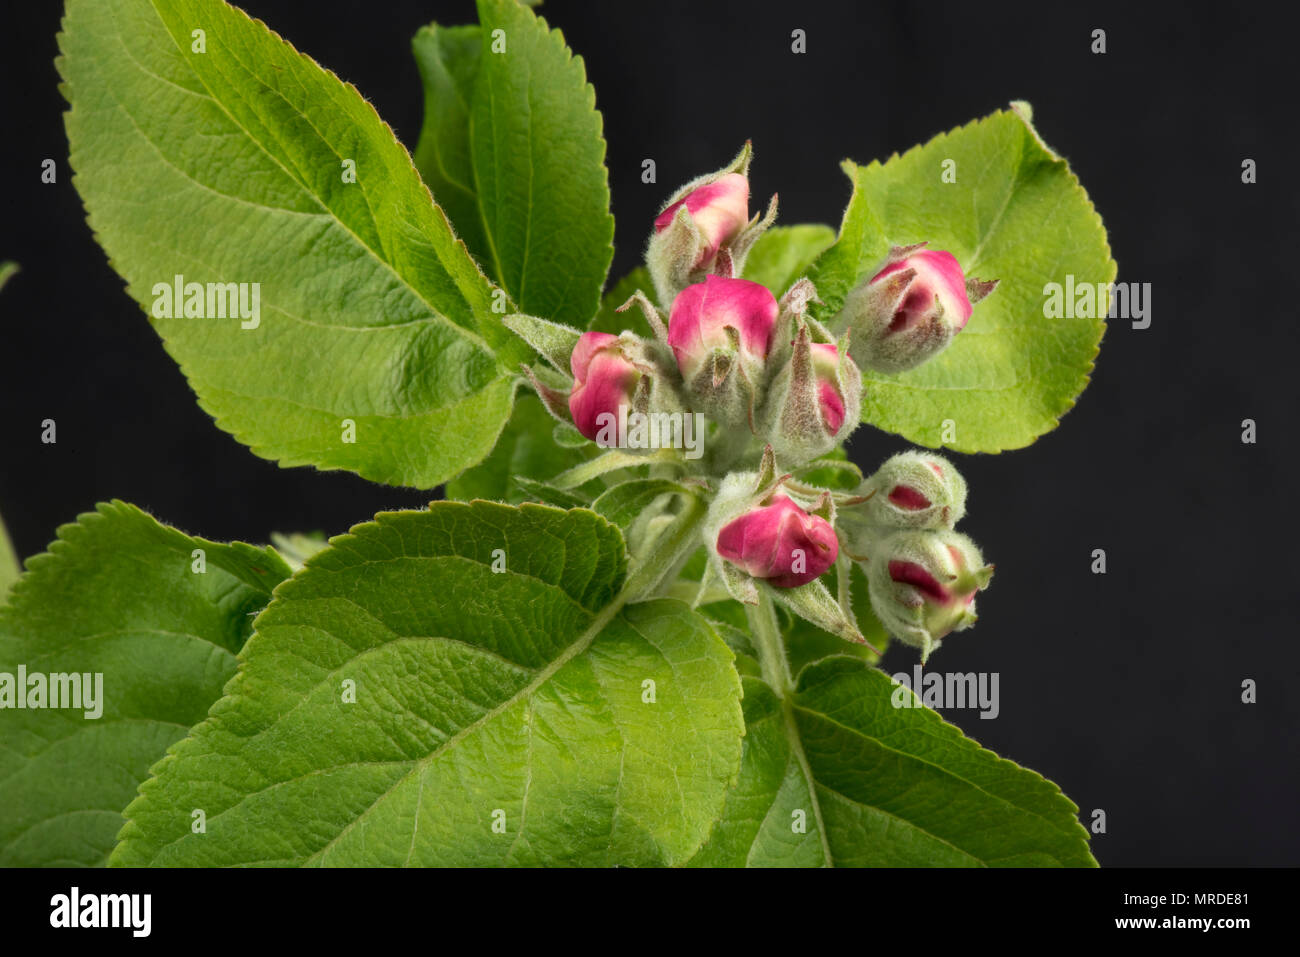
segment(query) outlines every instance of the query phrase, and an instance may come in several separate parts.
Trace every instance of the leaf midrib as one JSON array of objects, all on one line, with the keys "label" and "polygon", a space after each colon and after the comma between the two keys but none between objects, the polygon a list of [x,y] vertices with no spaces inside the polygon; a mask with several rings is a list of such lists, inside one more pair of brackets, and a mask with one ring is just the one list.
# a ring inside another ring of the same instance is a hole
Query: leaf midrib
[{"label": "leaf midrib", "polygon": [[790,743],[792,757],[798,764],[807,784],[811,804],[820,839],[824,860],[823,867],[834,867],[834,856],[829,845],[829,837],[823,817],[817,792],[818,782],[812,772],[794,716],[795,706],[790,697],[793,692],[787,689],[787,693],[780,696],[782,719],[787,737]]}]

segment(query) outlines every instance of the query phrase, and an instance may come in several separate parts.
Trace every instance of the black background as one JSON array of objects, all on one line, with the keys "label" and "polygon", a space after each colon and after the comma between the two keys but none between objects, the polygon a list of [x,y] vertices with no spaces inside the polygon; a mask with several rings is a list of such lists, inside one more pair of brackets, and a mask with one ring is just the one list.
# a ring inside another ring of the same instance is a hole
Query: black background
[{"label": "black background", "polygon": [[[617,235],[614,277],[636,265],[658,203],[679,183],[724,163],[746,137],[755,140],[754,196],[782,195],[782,222],[838,222],[849,188],[836,162],[882,158],[1020,98],[1031,101],[1042,137],[1070,160],[1106,223],[1121,280],[1153,284],[1151,328],[1111,323],[1091,384],[1059,429],[1023,451],[958,458],[972,490],[966,529],[999,567],[993,587],[980,598],[981,625],[948,641],[935,664],[944,670],[1000,672],[1001,716],[986,722],[971,710],[946,715],[986,745],[1058,782],[1090,822],[1093,808],[1105,809],[1108,828],[1092,844],[1102,865],[1300,864],[1297,722],[1296,536],[1294,474],[1297,217],[1294,30],[1245,5],[1037,5],[832,3],[552,2],[541,11],[584,59],[604,115]],[[191,533],[264,542],[270,530],[342,531],[380,509],[423,505],[429,494],[372,485],[349,474],[278,469],[215,428],[93,240],[71,180],[53,57],[61,3],[7,4],[3,42],[0,255],[24,266],[0,296],[0,508],[20,555],[42,551],[57,526],[104,499],[121,496]],[[423,104],[408,40],[422,22],[472,22],[472,2],[243,0],[242,6],[362,91],[413,148]],[[853,438],[851,453],[868,470],[903,443],[864,427]],[[899,647],[886,657],[888,671],[911,670],[915,653]],[[58,421],[57,445],[38,441],[43,418]],[[1240,702],[1243,678],[1259,682],[1259,704]],[[642,159],[657,160],[658,185],[640,183]],[[58,183],[39,182],[43,158],[58,160]],[[1090,573],[1092,549],[1107,550],[1108,574]],[[1242,419],[1258,421],[1258,444],[1240,442]],[[1243,158],[1258,161],[1258,184],[1241,183]],[[1107,30],[1107,53],[1091,54],[1092,29]],[[807,31],[807,54],[790,52],[792,29]]]}]

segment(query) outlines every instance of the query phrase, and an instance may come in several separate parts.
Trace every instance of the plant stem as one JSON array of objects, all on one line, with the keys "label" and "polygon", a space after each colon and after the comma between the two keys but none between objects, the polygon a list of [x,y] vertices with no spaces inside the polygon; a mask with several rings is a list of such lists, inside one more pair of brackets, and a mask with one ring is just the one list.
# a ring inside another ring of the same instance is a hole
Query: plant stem
[{"label": "plant stem", "polygon": [[744,606],[758,653],[762,676],[783,701],[787,700],[793,688],[793,682],[777,620],[775,608],[770,597],[760,590],[758,604]]},{"label": "plant stem", "polygon": [[694,494],[684,494],[685,505],[671,526],[655,538],[652,548],[645,554],[633,557],[635,562],[623,590],[629,601],[639,601],[654,596],[665,579],[671,582],[673,574],[698,546],[698,529],[707,512],[707,503]]},{"label": "plant stem", "polygon": [[750,447],[753,437],[746,429],[724,429],[720,425],[707,449],[704,460],[706,474],[718,477],[725,476]]},{"label": "plant stem", "polygon": [[780,699],[785,732],[792,756],[798,765],[808,787],[812,813],[821,846],[824,866],[833,866],[833,857],[817,791],[818,785],[803,745],[796,720],[792,677],[773,602],[769,595],[761,590],[757,606],[745,605],[746,614],[758,653],[762,677]]}]

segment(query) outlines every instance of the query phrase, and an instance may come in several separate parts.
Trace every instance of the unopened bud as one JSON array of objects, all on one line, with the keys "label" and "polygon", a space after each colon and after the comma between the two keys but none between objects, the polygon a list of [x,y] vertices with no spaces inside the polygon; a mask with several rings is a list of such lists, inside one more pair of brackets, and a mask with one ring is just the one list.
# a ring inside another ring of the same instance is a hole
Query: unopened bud
[{"label": "unopened bud", "polygon": [[583,436],[611,448],[619,425],[629,413],[671,412],[683,408],[673,383],[675,378],[666,346],[655,341],[642,339],[629,332],[619,336],[594,331],[582,334],[572,351],[570,362],[574,383],[568,397],[569,412],[575,426]]},{"label": "unopened bud", "polygon": [[954,631],[968,629],[976,620],[974,600],[977,592],[988,586],[993,572],[993,565],[985,565],[978,549],[967,536],[948,530],[899,531],[881,540],[873,547],[866,569],[872,608],[888,631],[901,641],[920,649],[923,662],[946,635]]},{"label": "unopened bud", "polygon": [[974,303],[988,295],[997,283],[966,278],[956,258],[947,251],[923,249],[924,244],[893,248],[884,267],[849,293],[837,321],[851,329],[859,363],[878,372],[899,372],[915,367],[944,350],[969,320]]},{"label": "unopened bud", "polygon": [[569,397],[569,409],[575,426],[585,437],[594,440],[605,422],[600,416],[607,413],[618,417],[620,405],[629,407],[642,374],[623,354],[618,336],[595,331],[582,334],[572,353],[570,361],[574,385]]},{"label": "unopened bud", "polygon": [[672,304],[667,337],[688,392],[701,409],[727,427],[751,427],[757,394],[766,376],[765,366],[778,309],[776,300],[764,286],[750,281],[709,276],[705,281],[685,288]]},{"label": "unopened bud", "polygon": [[786,364],[775,376],[765,402],[760,430],[773,448],[779,461],[788,467],[796,466],[828,452],[847,437],[859,422],[861,399],[861,374],[851,359],[833,344],[812,342],[807,325],[801,323]]},{"label": "unopened bud", "polygon": [[867,501],[856,507],[871,525],[902,529],[950,529],[964,516],[967,491],[966,482],[951,463],[932,453],[910,451],[891,456],[865,483],[872,493]]},{"label": "unopened bud", "polygon": [[821,576],[834,562],[838,554],[838,544],[833,526],[822,517],[808,513],[787,496],[778,494],[772,497],[768,504],[758,506],[725,525],[718,534],[715,547],[719,556],[735,565],[751,576],[781,588],[791,588],[806,584]]},{"label": "unopened bud", "polygon": [[776,216],[776,202],[774,197],[764,218],[749,218],[750,187],[747,173],[752,155],[751,145],[747,144],[728,166],[695,179],[677,191],[656,219],[646,255],[646,262],[661,304],[670,303],[688,285],[702,281],[708,274],[730,278],[739,275],[749,249]]},{"label": "unopened bud", "polygon": [[697,255],[691,265],[691,269],[706,269],[713,264],[721,247],[735,239],[747,224],[749,219],[748,206],[750,191],[748,178],[738,173],[727,173],[708,183],[694,189],[683,198],[669,205],[655,220],[655,231],[657,235],[670,227],[679,210],[685,208],[691,221],[700,234],[701,243]]}]

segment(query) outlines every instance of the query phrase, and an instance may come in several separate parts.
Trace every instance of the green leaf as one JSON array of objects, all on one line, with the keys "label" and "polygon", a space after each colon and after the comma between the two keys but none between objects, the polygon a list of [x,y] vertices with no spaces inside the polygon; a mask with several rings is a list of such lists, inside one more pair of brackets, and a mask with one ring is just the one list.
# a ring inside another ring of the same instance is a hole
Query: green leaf
[{"label": "green leaf", "polygon": [[[492,311],[492,286],[456,238],[391,131],[361,95],[242,12],[218,0],[67,0],[58,65],[71,108],[65,115],[75,179],[97,237],[216,423],[260,455],[290,465],[350,469],[372,480],[427,488],[439,484],[487,455],[509,415],[520,360],[530,354]],[[194,283],[259,284],[259,321],[254,329],[237,318],[167,318],[163,295],[177,274]],[[196,52],[195,29],[204,30],[204,52]],[[348,164],[355,163],[355,182],[347,182]]]},{"label": "green leaf", "polygon": [[557,488],[543,481],[516,475],[513,480],[520,492],[525,496],[524,501],[553,505],[562,508],[589,507],[592,501],[583,494]]},{"label": "green leaf", "polygon": [[860,468],[848,458],[847,454],[842,446],[837,446],[825,455],[796,470],[794,474],[800,482],[817,487],[841,491],[856,491],[863,482],[863,476]]},{"label": "green leaf", "polygon": [[492,269],[491,251],[478,198],[470,138],[470,108],[482,47],[481,31],[477,25],[444,27],[435,23],[420,29],[413,40],[412,47],[423,84],[425,100],[423,125],[414,155],[414,162],[424,181],[475,259]]},{"label": "green leaf", "polygon": [[[616,311],[638,291],[645,293],[653,302],[655,294],[653,283],[647,269],[643,266],[638,266],[612,286],[603,298],[600,309],[590,324],[590,329],[617,335],[624,331],[629,330],[644,338],[653,338],[653,333],[640,308],[634,306],[621,313]],[[657,304],[666,323],[667,315],[663,306]]]},{"label": "green leaf", "polygon": [[[545,481],[592,458],[600,449],[584,438],[582,448],[570,448],[559,445],[553,439],[554,420],[533,392],[520,392],[512,416],[498,443],[486,460],[447,484],[446,498],[463,501],[480,499],[509,502],[516,505],[534,498],[533,491],[523,487],[519,478]],[[604,487],[594,482],[589,489],[594,496]]]},{"label": "green leaf", "polygon": [[[709,618],[711,624],[735,655],[735,666],[740,676],[761,676],[761,667],[748,632],[742,627],[728,622],[724,611],[723,620]],[[725,603],[727,606],[738,607],[738,602],[732,601]],[[721,608],[724,603],[718,603],[712,608]],[[743,620],[744,615],[743,610],[740,616]]]},{"label": "green leaf", "polygon": [[[161,763],[132,806],[112,863],[172,865],[545,865],[670,865],[688,859],[702,844],[739,766],[742,718],[731,652],[704,619],[670,599],[624,606],[625,550],[618,529],[590,511],[438,502],[427,511],[382,513],[313,558],[257,620],[237,678],[203,723]],[[207,833],[191,834],[190,813],[205,809]],[[647,681],[654,681],[654,704],[643,701]],[[355,703],[347,701],[347,682],[355,682]]]},{"label": "green leaf", "polygon": [[682,457],[679,451],[669,448],[662,448],[648,453],[628,452],[618,448],[610,448],[555,477],[551,482],[555,487],[567,490],[579,488],[599,478],[610,478],[610,473],[618,472],[627,475],[628,471],[658,464],[680,464]]},{"label": "green leaf", "polygon": [[[879,266],[891,246],[927,241],[932,248],[952,251],[969,275],[1001,281],[994,293],[977,305],[967,326],[944,352],[917,368],[898,374],[863,373],[863,420],[932,449],[943,445],[961,452],[993,452],[1023,447],[1055,427],[1087,384],[1104,328],[1103,318],[1048,319],[1044,315],[1044,285],[1074,276],[1077,283],[1110,283],[1116,272],[1100,217],[1067,163],[1044,145],[1026,117],[1015,110],[999,112],[934,139],[884,163],[843,164],[854,188],[836,244],[819,258],[810,276],[826,306],[814,310],[824,321],[835,315],[852,287]],[[944,161],[955,161],[956,183],[941,181]],[[943,441],[945,419],[953,423],[956,438]]]},{"label": "green leaf", "polygon": [[[777,608],[778,620],[784,640],[791,674],[797,676],[808,664],[833,655],[845,655],[859,658],[873,665],[878,661],[877,655],[867,646],[847,641],[782,608]],[[870,645],[883,653],[890,642],[890,636],[872,610],[864,569],[857,562],[850,565],[851,605],[854,618],[863,636]],[[827,574],[825,581],[832,594],[838,594],[838,568],[833,566]]]},{"label": "green leaf", "polygon": [[[101,717],[87,718],[84,698],[80,709],[0,709],[0,866],[103,865],[124,822],[121,813],[152,765],[205,714],[236,670],[236,655],[252,629],[252,616],[269,601],[272,589],[289,575],[289,569],[272,549],[210,542],[162,525],[133,506],[116,501],[61,527],[48,553],[32,557],[0,615],[0,675],[35,674],[102,674]],[[204,572],[195,572],[195,549],[203,549]]]},{"label": "green leaf", "polygon": [[752,676],[743,679],[747,728],[741,773],[707,845],[691,863],[695,866],[1095,866],[1075,805],[1052,783],[979,746],[931,710],[920,707],[896,708],[891,700],[897,689],[888,676],[856,658],[830,657],[803,670],[787,707],[766,683]]},{"label": "green leaf", "polygon": [[592,509],[625,531],[634,520],[649,509],[651,505],[663,495],[673,493],[686,494],[688,490],[681,483],[667,479],[646,478],[631,480],[615,485],[598,496],[591,505]]},{"label": "green leaf", "polygon": [[569,422],[555,422],[552,429],[552,436],[556,444],[566,449],[586,449],[590,455],[595,455],[595,450],[592,441],[584,436]]},{"label": "green leaf", "polygon": [[581,58],[571,55],[561,33],[514,0],[479,0],[480,28],[425,28],[413,41],[426,95],[425,125],[417,152],[417,164],[436,197],[445,196],[452,221],[486,269],[497,278],[523,313],[585,327],[598,308],[600,293],[612,259],[614,224],[610,209],[601,116]]},{"label": "green leaf", "polygon": [[835,242],[836,234],[831,227],[822,223],[772,227],[762,234],[750,251],[745,261],[744,278],[764,285],[779,299],[795,281],[805,276],[818,256]]},{"label": "green leaf", "polygon": [[571,370],[571,356],[582,335],[580,331],[569,326],[522,314],[512,314],[502,321],[549,362],[555,370],[568,376]]},{"label": "green leaf", "polygon": [[[739,781],[728,794],[726,806],[705,847],[688,865],[694,867],[755,867],[772,866],[813,867],[824,866],[829,857],[822,846],[817,823],[810,812],[816,805],[807,780],[792,752],[780,700],[765,682],[749,673],[742,680],[746,733]],[[805,833],[797,833],[792,826],[799,812],[806,821]]]},{"label": "green leaf", "polygon": [[10,261],[0,261],[0,289],[2,289],[11,278],[20,271],[20,267],[16,262]]}]

